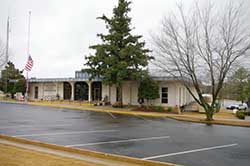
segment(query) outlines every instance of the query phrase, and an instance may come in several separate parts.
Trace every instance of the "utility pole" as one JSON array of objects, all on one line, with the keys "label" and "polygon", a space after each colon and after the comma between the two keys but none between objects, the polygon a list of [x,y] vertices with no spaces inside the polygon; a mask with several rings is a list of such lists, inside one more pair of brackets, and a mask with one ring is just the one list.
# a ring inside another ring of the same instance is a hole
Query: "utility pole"
[{"label": "utility pole", "polygon": [[9,37],[10,27],[9,22],[9,18],[8,16],[7,23],[7,32],[6,45],[6,61],[5,61],[7,64],[9,57]]},{"label": "utility pole", "polygon": [[[10,28],[9,21],[9,17],[8,15],[7,24],[7,31],[6,46],[6,53],[5,57],[6,55],[5,60],[5,64],[7,64],[9,59],[9,36]],[[6,69],[6,86],[5,89],[7,94],[8,86],[8,72]]]}]

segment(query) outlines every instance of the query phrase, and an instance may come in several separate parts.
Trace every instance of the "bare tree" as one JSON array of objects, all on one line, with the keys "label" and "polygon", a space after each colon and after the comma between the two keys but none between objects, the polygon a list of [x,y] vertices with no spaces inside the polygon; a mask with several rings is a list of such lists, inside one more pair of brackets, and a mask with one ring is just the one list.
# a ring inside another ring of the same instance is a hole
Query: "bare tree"
[{"label": "bare tree", "polygon": [[[213,120],[213,115],[215,112],[216,101],[221,90],[225,79],[235,63],[246,55],[250,48],[250,37],[249,32],[244,21],[244,15],[243,5],[234,4],[231,2],[222,9],[218,10],[210,3],[202,7],[199,3],[195,3],[194,7],[186,15],[186,13],[182,5],[177,5],[178,9],[178,14],[172,13],[162,21],[162,28],[159,34],[152,37],[155,45],[156,57],[155,64],[164,71],[181,80],[196,102],[204,108],[207,120]],[[211,87],[212,103],[208,104],[202,95],[202,83],[205,83]],[[196,91],[194,94],[189,85],[191,83]]]}]

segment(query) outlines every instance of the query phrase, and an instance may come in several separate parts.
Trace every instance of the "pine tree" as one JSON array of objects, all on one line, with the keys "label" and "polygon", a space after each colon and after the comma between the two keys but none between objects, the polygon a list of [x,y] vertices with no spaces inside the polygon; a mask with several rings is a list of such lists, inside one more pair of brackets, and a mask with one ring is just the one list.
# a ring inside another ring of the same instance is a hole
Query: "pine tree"
[{"label": "pine tree", "polygon": [[[0,80],[0,90],[4,91],[6,93],[11,93],[12,97],[16,92],[22,92],[24,95],[25,89],[25,79],[23,75],[22,76],[22,71],[21,71],[15,67],[15,65],[11,62],[9,61],[5,67],[4,71],[3,69],[2,72],[2,76]],[[11,82],[11,80],[16,80],[13,82]]]},{"label": "pine tree", "polygon": [[108,32],[107,34],[97,34],[97,36],[101,38],[102,42],[103,43],[91,46],[89,48],[95,50],[95,54],[86,57],[87,62],[86,64],[89,68],[87,71],[91,74],[93,78],[97,76],[101,76],[105,84],[111,85],[113,84],[117,86],[118,90],[118,101],[122,104],[122,81],[127,80],[137,80],[140,76],[144,68],[148,65],[148,61],[152,58],[147,54],[151,51],[145,48],[145,42],[140,42],[139,39],[143,36],[137,35],[132,35],[131,32],[132,28],[130,28],[131,23],[131,19],[128,15],[131,9],[129,6],[132,2],[124,0],[119,0],[118,6],[113,9],[113,16],[110,18],[104,15],[97,18],[105,21]]},{"label": "pine tree", "polygon": [[241,67],[233,73],[233,74],[229,79],[229,81],[224,85],[226,85],[223,90],[224,90],[224,95],[229,98],[231,99],[238,100],[243,102],[249,97],[247,97],[249,92],[247,89],[250,73],[246,68],[242,67]]}]

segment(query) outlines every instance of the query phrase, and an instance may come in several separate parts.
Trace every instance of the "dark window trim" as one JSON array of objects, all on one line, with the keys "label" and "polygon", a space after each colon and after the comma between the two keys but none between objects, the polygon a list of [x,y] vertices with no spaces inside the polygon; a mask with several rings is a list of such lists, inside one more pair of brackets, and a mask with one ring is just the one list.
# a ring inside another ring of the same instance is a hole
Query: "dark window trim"
[{"label": "dark window trim", "polygon": [[[168,87],[161,87],[161,103],[164,104],[168,104]],[[163,94],[166,94],[167,97],[163,97]],[[166,89],[165,93],[164,91],[163,93],[163,89]]]},{"label": "dark window trim", "polygon": [[35,91],[34,98],[37,99],[38,99],[39,94],[37,93],[39,93],[39,89],[38,86],[35,86]]}]

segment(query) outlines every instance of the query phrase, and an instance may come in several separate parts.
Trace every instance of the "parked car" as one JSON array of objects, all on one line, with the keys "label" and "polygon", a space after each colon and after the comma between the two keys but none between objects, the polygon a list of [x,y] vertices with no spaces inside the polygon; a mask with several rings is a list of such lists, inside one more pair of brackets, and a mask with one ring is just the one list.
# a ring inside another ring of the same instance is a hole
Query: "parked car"
[{"label": "parked car", "polygon": [[242,110],[246,110],[248,107],[246,103],[241,103],[243,104],[233,104],[226,107],[227,109],[231,110],[235,109]]}]

